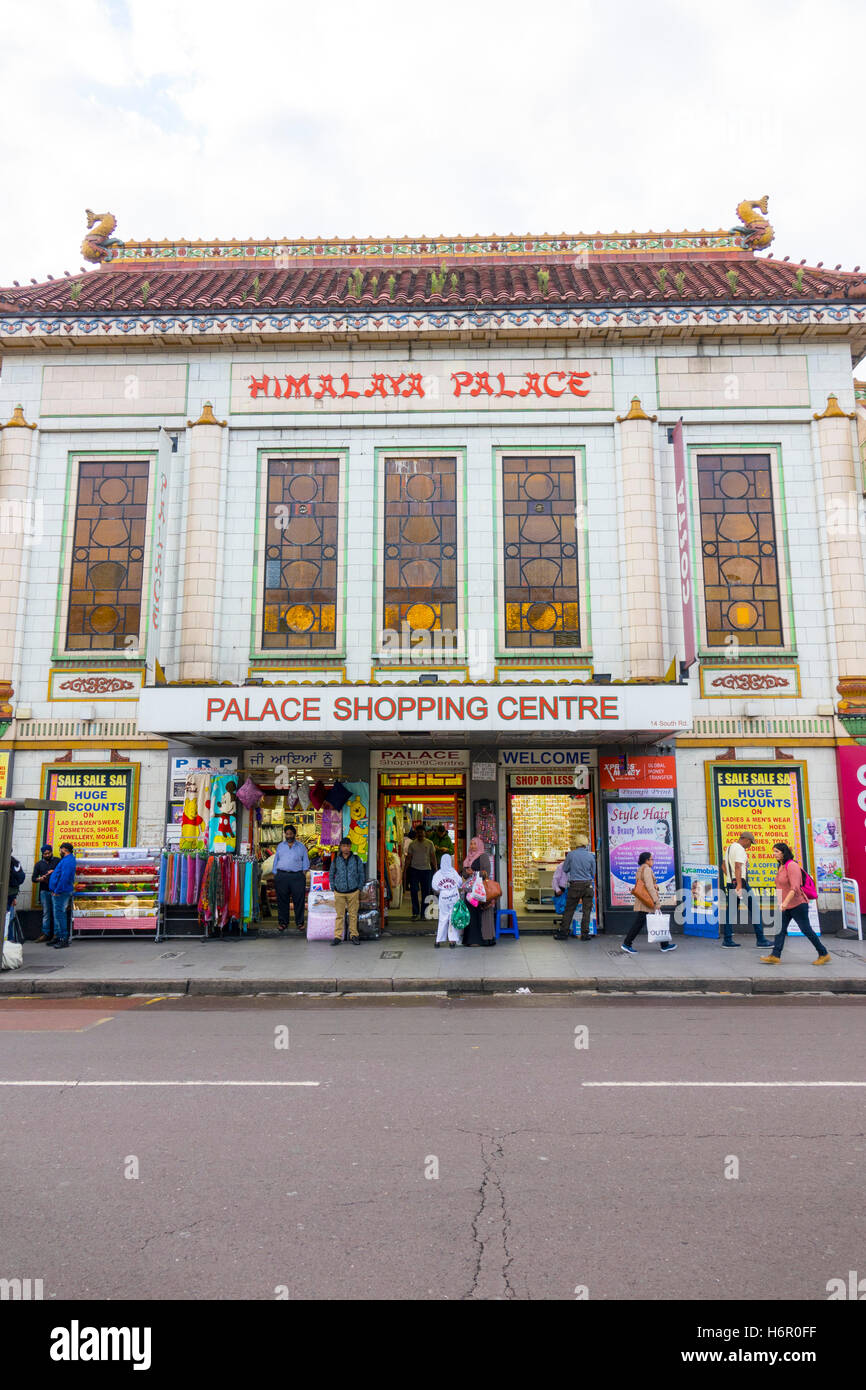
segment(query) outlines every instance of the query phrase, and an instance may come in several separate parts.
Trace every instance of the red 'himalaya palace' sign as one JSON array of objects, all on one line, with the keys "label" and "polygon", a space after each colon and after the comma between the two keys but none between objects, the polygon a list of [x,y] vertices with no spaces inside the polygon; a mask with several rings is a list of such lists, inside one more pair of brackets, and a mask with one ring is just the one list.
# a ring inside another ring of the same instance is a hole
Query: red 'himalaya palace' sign
[{"label": "red 'himalaya palace' sign", "polygon": [[292,412],[377,412],[446,410],[609,409],[613,403],[610,359],[548,360],[527,358],[498,361],[482,367],[476,363],[436,360],[346,362],[310,361],[232,364],[232,413]]}]

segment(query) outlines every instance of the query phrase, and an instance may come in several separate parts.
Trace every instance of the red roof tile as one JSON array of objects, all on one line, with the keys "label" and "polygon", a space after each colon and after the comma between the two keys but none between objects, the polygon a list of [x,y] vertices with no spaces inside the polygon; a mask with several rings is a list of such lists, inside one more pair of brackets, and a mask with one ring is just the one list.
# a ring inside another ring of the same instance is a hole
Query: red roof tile
[{"label": "red roof tile", "polygon": [[[361,276],[361,297],[350,290],[348,268],[331,265],[272,269],[263,267],[147,266],[140,269],[107,269],[41,284],[0,289],[0,311],[38,313],[192,312],[253,310],[270,311],[346,309],[356,307],[462,306],[489,305],[604,306],[666,302],[687,304],[719,301],[766,302],[866,300],[866,280],[862,274],[795,266],[791,263],[733,255],[729,258],[656,262],[600,259],[585,266],[548,262],[543,268],[550,278],[543,294],[536,262],[494,261],[447,268],[443,293],[431,293],[431,271],[425,267],[388,264],[353,271]],[[388,280],[394,276],[393,294],[389,293]]]}]

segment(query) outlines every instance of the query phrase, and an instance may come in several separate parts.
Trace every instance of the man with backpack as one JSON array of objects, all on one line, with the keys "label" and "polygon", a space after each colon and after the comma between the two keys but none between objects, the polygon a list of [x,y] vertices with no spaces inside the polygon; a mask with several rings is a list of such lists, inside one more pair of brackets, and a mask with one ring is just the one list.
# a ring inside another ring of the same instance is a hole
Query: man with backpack
[{"label": "man with backpack", "polygon": [[744,832],[738,839],[728,846],[725,856],[725,871],[727,890],[723,945],[727,947],[739,947],[740,943],[733,939],[734,926],[739,920],[741,906],[745,901],[756,935],[756,946],[766,947],[772,944],[764,937],[760,900],[757,894],[750,886],[748,879],[749,853],[756,837],[750,832]]}]

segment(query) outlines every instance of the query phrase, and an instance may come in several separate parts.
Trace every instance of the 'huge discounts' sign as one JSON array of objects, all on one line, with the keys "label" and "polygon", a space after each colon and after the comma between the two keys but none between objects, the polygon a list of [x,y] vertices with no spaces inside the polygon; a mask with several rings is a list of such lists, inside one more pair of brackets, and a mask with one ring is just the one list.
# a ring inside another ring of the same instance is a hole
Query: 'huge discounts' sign
[{"label": "'huge discounts' sign", "polygon": [[40,843],[50,841],[56,853],[60,844],[69,841],[77,852],[83,849],[111,850],[129,846],[134,840],[134,814],[137,766],[91,766],[69,764],[62,767],[55,766],[44,769],[44,796],[66,802],[66,811],[45,812]]}]

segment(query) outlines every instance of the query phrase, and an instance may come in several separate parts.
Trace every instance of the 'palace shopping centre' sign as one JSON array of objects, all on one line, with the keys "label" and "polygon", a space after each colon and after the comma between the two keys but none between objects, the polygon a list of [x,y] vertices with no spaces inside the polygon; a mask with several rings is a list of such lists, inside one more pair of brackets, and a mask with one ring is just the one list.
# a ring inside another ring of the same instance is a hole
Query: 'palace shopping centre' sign
[{"label": "'palace shopping centre' sign", "polygon": [[385,732],[534,731],[591,732],[604,736],[621,731],[671,732],[691,727],[691,705],[687,686],[572,686],[564,693],[562,687],[529,693],[525,685],[487,687],[466,685],[444,689],[371,686],[250,688],[246,687],[148,688],[139,699],[139,728],[152,732],[204,732],[211,734],[249,731],[290,735],[346,731]]},{"label": "'palace shopping centre' sign", "polygon": [[604,409],[612,407],[612,367],[610,359],[512,359],[486,363],[436,360],[382,361],[347,362],[298,360],[260,363],[233,363],[231,413],[322,412],[378,412],[448,410]]}]

